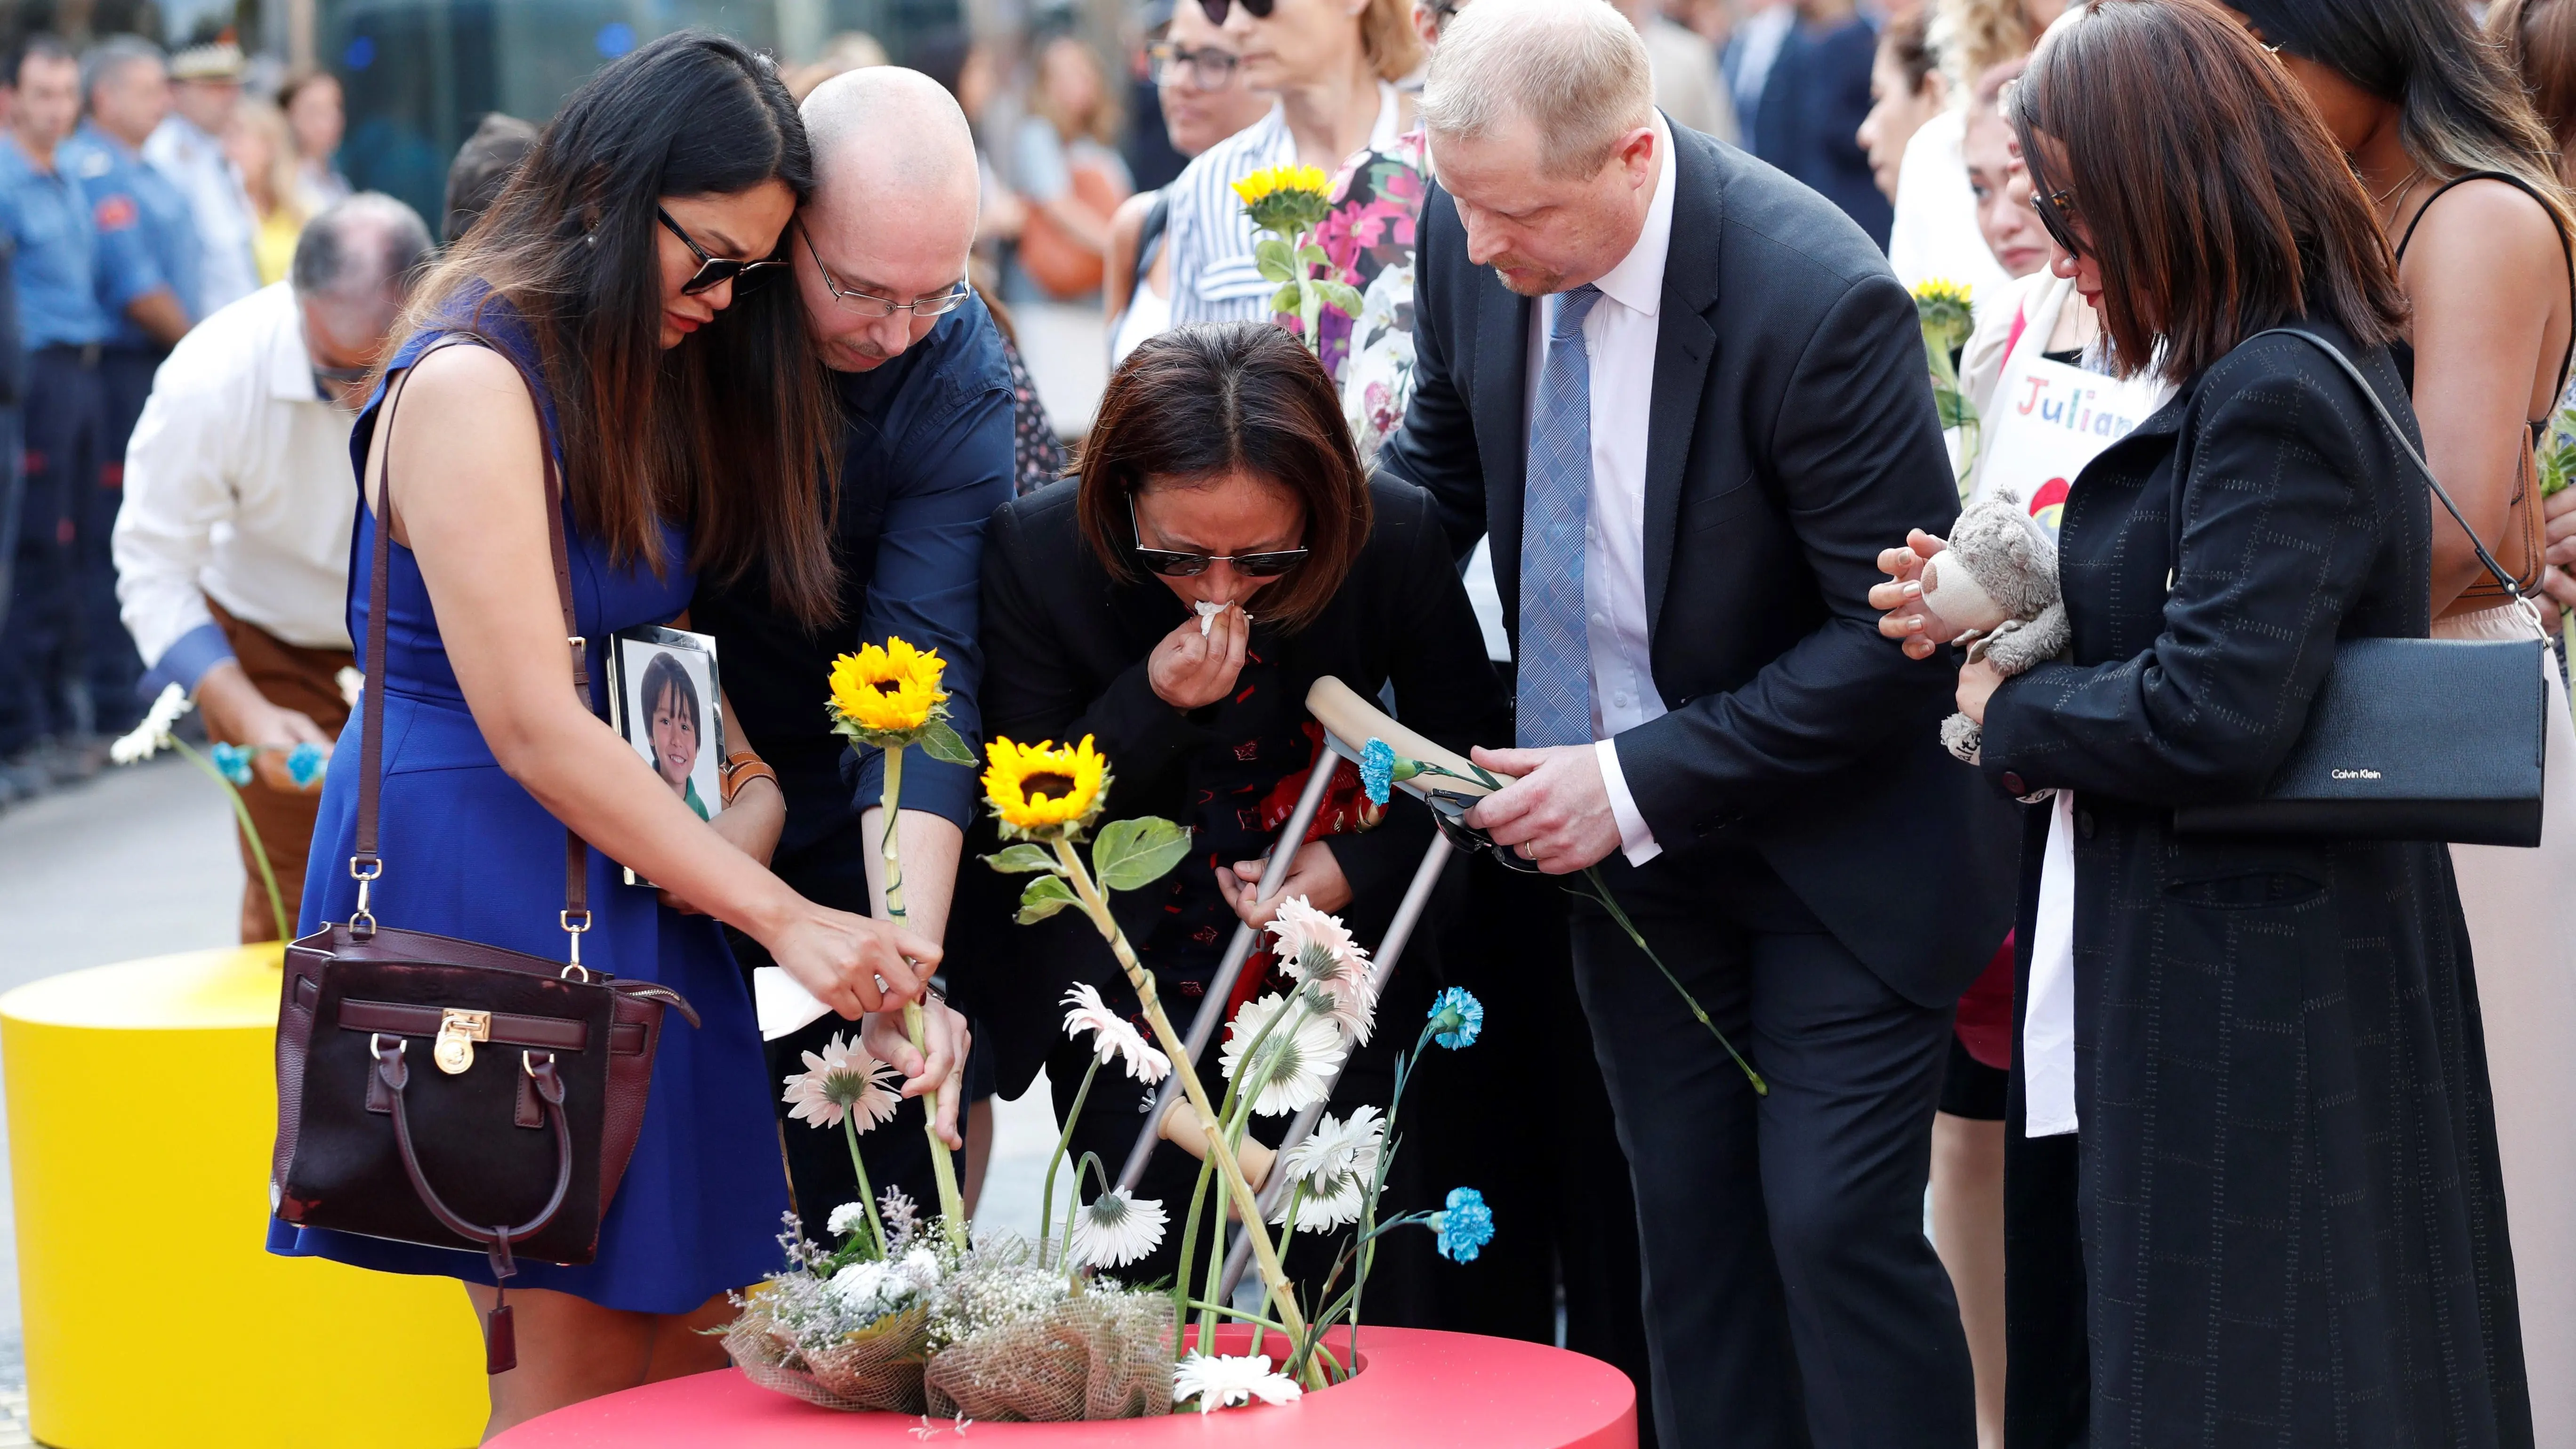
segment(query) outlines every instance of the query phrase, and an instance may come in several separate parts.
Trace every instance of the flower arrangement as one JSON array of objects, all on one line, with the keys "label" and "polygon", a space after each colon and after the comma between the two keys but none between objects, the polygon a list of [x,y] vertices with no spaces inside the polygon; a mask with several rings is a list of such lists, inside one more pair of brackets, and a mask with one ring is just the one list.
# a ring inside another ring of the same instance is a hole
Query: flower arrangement
[{"label": "flower arrangement", "polygon": [[[897,636],[880,645],[869,644],[856,654],[839,655],[830,671],[826,709],[836,731],[857,745],[881,749],[884,759],[882,856],[888,916],[900,924],[906,917],[900,856],[899,805],[905,749],[917,745],[936,760],[971,767],[975,757],[948,721],[947,694],[940,688],[945,666],[936,650],[921,650]],[[925,1123],[944,1225],[962,1248],[966,1218],[951,1156],[937,1135],[938,1093],[925,1095]],[[908,1033],[916,1051],[924,1046],[925,1025],[918,1002],[903,1008]],[[860,1158],[854,1134],[849,1145],[854,1165]],[[866,1197],[864,1168],[858,1176]]]},{"label": "flower arrangement", "polygon": [[1320,309],[1327,305],[1349,318],[1358,319],[1365,305],[1359,292],[1341,280],[1316,232],[1330,213],[1330,178],[1320,167],[1291,165],[1258,170],[1232,184],[1248,216],[1262,236],[1255,244],[1255,262],[1263,279],[1279,284],[1270,310],[1296,317],[1300,336],[1310,349],[1320,349]]},{"label": "flower arrangement", "polygon": [[223,789],[246,839],[269,900],[279,941],[294,940],[294,920],[285,910],[281,892],[257,828],[239,791],[251,784],[256,757],[263,753],[282,754],[289,778],[298,790],[311,790],[327,771],[328,755],[321,747],[306,741],[287,748],[214,743],[202,754],[173,733],[179,720],[194,707],[185,690],[176,682],[166,685],[137,727],[110,744],[110,759],[123,766],[150,759],[163,749],[175,750]]},{"label": "flower arrangement", "polygon": [[1974,329],[1970,287],[1935,277],[1918,284],[1913,290],[1921,333],[1924,339],[1937,412],[1943,429],[1959,429],[1964,461],[1959,470],[1958,487],[1963,502],[1970,496],[1981,425],[1975,407],[1965,396],[1957,368],[1958,359]]}]

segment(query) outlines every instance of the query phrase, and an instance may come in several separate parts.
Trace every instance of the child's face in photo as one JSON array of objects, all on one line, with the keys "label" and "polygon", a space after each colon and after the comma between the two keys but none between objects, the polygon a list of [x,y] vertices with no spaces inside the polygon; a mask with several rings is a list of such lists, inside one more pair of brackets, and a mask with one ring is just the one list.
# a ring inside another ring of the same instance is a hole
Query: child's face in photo
[{"label": "child's face in photo", "polygon": [[649,721],[649,734],[656,770],[676,793],[684,794],[700,749],[698,728],[693,715],[677,688],[664,688],[651,706]]}]

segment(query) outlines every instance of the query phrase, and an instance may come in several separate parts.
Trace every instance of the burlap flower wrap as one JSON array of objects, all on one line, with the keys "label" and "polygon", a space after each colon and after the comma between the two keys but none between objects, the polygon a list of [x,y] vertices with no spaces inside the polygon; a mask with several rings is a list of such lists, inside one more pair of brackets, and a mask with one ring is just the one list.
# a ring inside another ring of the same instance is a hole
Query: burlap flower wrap
[{"label": "burlap flower wrap", "polygon": [[1160,1416],[1171,1411],[1173,1314],[1164,1296],[1117,1292],[1090,1292],[1058,1302],[1041,1315],[978,1332],[933,1354],[923,1378],[930,1413],[937,1418],[962,1414],[975,1421],[1063,1422]]}]

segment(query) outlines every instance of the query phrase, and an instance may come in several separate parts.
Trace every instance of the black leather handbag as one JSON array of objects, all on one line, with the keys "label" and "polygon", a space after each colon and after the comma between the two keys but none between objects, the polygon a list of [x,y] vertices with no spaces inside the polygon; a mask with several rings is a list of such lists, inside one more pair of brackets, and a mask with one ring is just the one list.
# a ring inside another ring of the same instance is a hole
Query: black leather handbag
[{"label": "black leather handbag", "polygon": [[[2534,638],[2508,641],[2360,638],[2340,642],[2298,742],[2258,799],[2177,808],[2173,826],[2178,835],[2298,836],[2369,840],[2407,840],[2536,847],[2543,829],[2543,772],[2547,722],[2546,649],[2534,610]],[[2298,337],[2323,350],[2355,383],[2437,498],[2470,538],[2483,564],[2521,608],[2532,610],[2524,590],[2482,544],[2368,381],[2342,351],[2323,338],[2294,327],[2262,332]],[[2182,509],[2178,471],[2173,513],[2178,559]]]},{"label": "black leather handbag", "polygon": [[[559,961],[472,941],[380,926],[369,909],[370,886],[383,874],[378,831],[385,724],[390,458],[377,488],[366,657],[371,673],[362,701],[357,822],[350,872],[360,884],[350,920],[326,924],[287,948],[276,1040],[278,1123],[272,1167],[272,1211],[290,1224],[487,1254],[499,1292],[486,1318],[487,1373],[515,1366],[514,1332],[505,1290],[520,1257],[566,1265],[592,1262],[600,1226],[638,1139],[665,1009],[697,1025],[693,1008],[668,986],[620,979],[580,963],[580,934],[588,929],[586,844],[566,830],[566,960]],[[577,635],[558,478],[549,453],[545,473],[553,562],[567,637]],[[587,707],[590,693],[582,639],[569,637],[575,687]],[[398,382],[385,404],[388,437],[403,388]]]}]

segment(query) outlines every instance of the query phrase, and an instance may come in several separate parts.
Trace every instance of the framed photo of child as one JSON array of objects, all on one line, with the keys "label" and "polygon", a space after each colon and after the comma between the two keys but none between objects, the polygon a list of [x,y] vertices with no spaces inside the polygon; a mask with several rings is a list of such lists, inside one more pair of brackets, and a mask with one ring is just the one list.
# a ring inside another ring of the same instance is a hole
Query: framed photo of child
[{"label": "framed photo of child", "polygon": [[[660,782],[702,819],[710,819],[722,809],[720,766],[725,756],[715,640],[709,635],[661,627],[645,627],[617,632],[611,637],[608,658],[612,725],[636,749]],[[629,884],[648,885],[629,869],[624,876]]]}]

